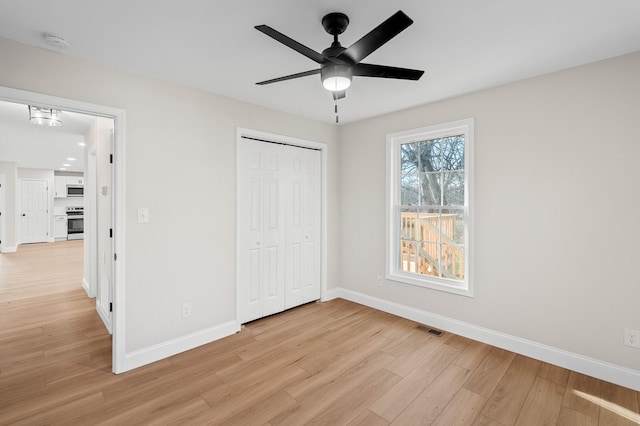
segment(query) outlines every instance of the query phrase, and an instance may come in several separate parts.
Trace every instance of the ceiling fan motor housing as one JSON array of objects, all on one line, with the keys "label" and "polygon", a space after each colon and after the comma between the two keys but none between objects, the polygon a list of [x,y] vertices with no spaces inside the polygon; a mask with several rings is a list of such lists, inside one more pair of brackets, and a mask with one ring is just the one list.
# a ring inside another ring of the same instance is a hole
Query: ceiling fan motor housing
[{"label": "ceiling fan motor housing", "polygon": [[349,19],[347,15],[343,13],[338,12],[334,12],[326,15],[322,18],[322,25],[326,32],[332,35],[337,35],[341,34],[345,31],[349,24]]}]

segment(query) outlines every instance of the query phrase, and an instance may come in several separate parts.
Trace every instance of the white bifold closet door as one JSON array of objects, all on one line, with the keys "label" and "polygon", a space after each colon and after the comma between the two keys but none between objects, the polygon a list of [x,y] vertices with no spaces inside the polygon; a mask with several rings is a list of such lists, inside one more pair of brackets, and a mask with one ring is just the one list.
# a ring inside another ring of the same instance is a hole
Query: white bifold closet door
[{"label": "white bifold closet door", "polygon": [[238,147],[238,184],[237,240],[238,246],[237,270],[238,320],[243,323],[282,311],[320,298],[321,246],[321,151],[242,138]]}]

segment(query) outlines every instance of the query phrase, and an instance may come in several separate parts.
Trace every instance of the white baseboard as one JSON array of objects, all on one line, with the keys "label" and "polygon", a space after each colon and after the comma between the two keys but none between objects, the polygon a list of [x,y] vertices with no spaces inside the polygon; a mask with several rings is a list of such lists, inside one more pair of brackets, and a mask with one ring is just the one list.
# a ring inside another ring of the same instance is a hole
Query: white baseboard
[{"label": "white baseboard", "polygon": [[89,283],[87,282],[86,278],[83,278],[82,281],[82,286],[86,293],[89,298],[94,298],[96,297],[95,294],[91,294]]},{"label": "white baseboard", "polygon": [[112,328],[112,322],[109,313],[105,312],[97,302],[96,305],[96,310],[98,314],[102,320],[109,334],[113,335]]},{"label": "white baseboard", "polygon": [[12,253],[17,251],[17,246],[5,246],[7,247],[3,247],[2,252],[3,253]]},{"label": "white baseboard", "polygon": [[125,354],[122,373],[160,360],[212,342],[234,334],[240,331],[240,326],[235,320],[216,326],[158,344]]},{"label": "white baseboard", "polygon": [[392,302],[342,288],[327,290],[327,300],[341,298],[427,325],[529,357],[635,390],[640,392],[640,371],[630,369],[560,349],[499,332]]}]

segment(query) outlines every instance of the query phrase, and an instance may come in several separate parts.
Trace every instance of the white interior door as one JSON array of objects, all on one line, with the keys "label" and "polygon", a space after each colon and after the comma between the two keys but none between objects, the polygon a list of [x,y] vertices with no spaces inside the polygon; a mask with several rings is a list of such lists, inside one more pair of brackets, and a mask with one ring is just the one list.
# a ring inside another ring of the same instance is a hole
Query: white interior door
[{"label": "white interior door", "polygon": [[289,164],[291,168],[286,183],[288,196],[286,200],[286,228],[285,303],[286,309],[306,303],[320,298],[321,272],[321,151],[292,147],[287,147],[290,159]]},{"label": "white interior door", "polygon": [[270,315],[284,310],[284,267],[285,263],[284,224],[285,183],[287,178],[287,167],[288,159],[286,153],[277,145],[251,141],[252,145],[261,152],[262,160],[263,213],[262,218],[263,227],[261,243],[262,259],[262,285],[260,289],[262,305],[262,316]]},{"label": "white interior door", "polygon": [[96,310],[103,321],[108,331],[112,334],[113,269],[113,198],[112,194],[113,184],[113,165],[111,161],[113,150],[113,131],[101,125],[98,144],[96,149],[97,183],[98,187],[97,204],[97,246],[98,250],[96,302]]},{"label": "white interior door", "polygon": [[302,303],[320,299],[321,285],[321,201],[321,152],[316,150],[305,150],[303,158],[304,175],[303,186],[303,229],[304,239],[302,263]]},{"label": "white interior door", "polygon": [[21,243],[31,243],[46,242],[48,239],[48,225],[49,221],[48,208],[48,184],[47,180],[25,180],[21,180]]},{"label": "white interior door", "polygon": [[320,266],[321,262],[320,237],[321,198],[320,177],[321,151],[244,139],[238,143],[238,208],[237,251],[238,319],[242,323],[266,316],[320,298]]}]

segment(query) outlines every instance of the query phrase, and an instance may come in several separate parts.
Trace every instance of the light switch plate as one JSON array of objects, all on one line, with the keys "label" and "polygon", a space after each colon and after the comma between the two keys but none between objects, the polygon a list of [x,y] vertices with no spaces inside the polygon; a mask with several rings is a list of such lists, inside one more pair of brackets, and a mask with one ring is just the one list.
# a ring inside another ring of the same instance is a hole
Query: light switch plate
[{"label": "light switch plate", "polygon": [[138,223],[148,223],[149,221],[149,209],[147,208],[138,208]]}]

